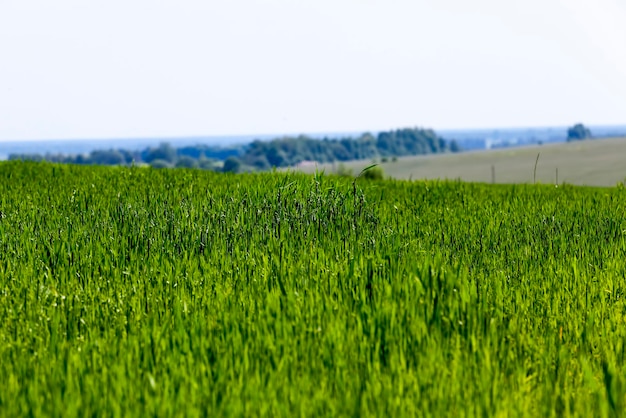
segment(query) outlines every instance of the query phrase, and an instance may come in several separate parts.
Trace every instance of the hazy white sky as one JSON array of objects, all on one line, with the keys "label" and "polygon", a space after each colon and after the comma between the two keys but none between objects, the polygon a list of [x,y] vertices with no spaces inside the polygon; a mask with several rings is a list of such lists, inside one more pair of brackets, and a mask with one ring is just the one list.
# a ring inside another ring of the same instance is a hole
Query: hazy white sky
[{"label": "hazy white sky", "polygon": [[415,126],[450,128],[565,125],[580,121],[587,124],[626,124],[626,1],[617,0],[155,0],[0,0],[0,140],[287,133],[331,131],[360,131]]}]

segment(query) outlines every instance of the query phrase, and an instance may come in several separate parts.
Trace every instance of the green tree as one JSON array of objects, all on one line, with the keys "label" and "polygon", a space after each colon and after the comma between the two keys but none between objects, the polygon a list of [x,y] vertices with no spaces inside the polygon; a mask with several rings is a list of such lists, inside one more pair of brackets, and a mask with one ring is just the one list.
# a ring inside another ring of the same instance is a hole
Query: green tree
[{"label": "green tree", "polygon": [[172,164],[175,163],[177,157],[177,153],[175,149],[168,143],[162,143],[156,148],[150,148],[144,158],[146,162],[150,163],[155,160],[164,160]]},{"label": "green tree", "polygon": [[567,134],[567,141],[584,140],[592,137],[591,131],[581,123],[578,123],[568,129]]},{"label": "green tree", "polygon": [[126,163],[124,156],[121,151],[113,150],[97,150],[91,152],[89,159],[93,164],[108,165],[120,165]]},{"label": "green tree", "polygon": [[215,170],[216,168],[216,160],[212,158],[207,158],[203,153],[197,161],[198,163],[198,167],[204,170]]},{"label": "green tree", "polygon": [[232,157],[229,157],[224,161],[223,172],[227,173],[230,172],[235,173],[239,172],[239,171],[241,167],[241,162],[235,157],[230,156]]},{"label": "green tree", "polygon": [[198,160],[188,156],[181,156],[177,161],[175,166],[178,168],[198,168],[199,163]]},{"label": "green tree", "polygon": [[265,170],[271,168],[271,166],[267,159],[267,158],[263,153],[262,155],[258,155],[250,157],[248,160],[248,164],[259,170]]},{"label": "green tree", "polygon": [[266,155],[267,160],[271,166],[280,167],[284,166],[287,161],[287,156],[285,152],[280,149],[278,141],[272,143]]}]

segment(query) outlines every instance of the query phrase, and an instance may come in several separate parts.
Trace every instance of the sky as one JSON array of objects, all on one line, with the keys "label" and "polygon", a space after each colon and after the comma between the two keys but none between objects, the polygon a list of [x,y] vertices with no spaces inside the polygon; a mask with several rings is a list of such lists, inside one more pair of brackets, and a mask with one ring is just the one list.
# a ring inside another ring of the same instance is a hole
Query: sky
[{"label": "sky", "polygon": [[124,0],[0,0],[0,140],[120,138],[371,131],[415,126],[444,129],[570,125],[579,122],[591,125],[626,124],[626,2],[619,0]]}]

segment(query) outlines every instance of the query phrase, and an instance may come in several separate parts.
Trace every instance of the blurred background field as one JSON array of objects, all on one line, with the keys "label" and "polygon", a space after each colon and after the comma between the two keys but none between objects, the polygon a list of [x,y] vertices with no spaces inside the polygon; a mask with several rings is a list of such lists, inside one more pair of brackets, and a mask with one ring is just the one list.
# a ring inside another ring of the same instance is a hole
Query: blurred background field
[{"label": "blurred background field", "polygon": [[614,186],[626,178],[626,138],[610,138],[553,144],[489,150],[474,151],[462,153],[404,157],[384,159],[355,161],[342,163],[304,165],[296,169],[312,174],[317,170],[333,173],[351,171],[356,174],[374,162],[379,163],[387,176],[398,179],[459,179],[463,181],[491,183],[493,179],[492,166],[495,173],[495,183],[532,183],[536,158],[540,154],[536,171],[536,181],[546,184],[556,184],[558,168],[558,184],[566,183],[576,185],[603,186]]}]

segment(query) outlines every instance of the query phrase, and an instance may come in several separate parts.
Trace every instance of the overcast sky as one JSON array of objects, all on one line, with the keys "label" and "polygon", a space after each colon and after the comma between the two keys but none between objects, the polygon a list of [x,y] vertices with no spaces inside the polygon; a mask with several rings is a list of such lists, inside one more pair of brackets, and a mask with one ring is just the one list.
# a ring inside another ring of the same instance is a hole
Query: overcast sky
[{"label": "overcast sky", "polygon": [[379,130],[411,126],[450,128],[568,125],[579,121],[588,124],[626,124],[626,1],[620,0],[125,0],[0,0],[0,140],[256,134]]}]

